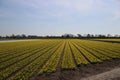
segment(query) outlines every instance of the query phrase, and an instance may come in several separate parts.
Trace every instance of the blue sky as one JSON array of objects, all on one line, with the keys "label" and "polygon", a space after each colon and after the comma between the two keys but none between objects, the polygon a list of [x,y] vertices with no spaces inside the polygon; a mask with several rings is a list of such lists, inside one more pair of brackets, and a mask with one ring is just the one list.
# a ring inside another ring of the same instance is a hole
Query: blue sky
[{"label": "blue sky", "polygon": [[24,34],[29,35],[27,34],[34,35],[60,35],[65,33],[78,34],[78,33],[83,34],[91,33],[92,34],[120,34],[120,0],[0,0],[0,35],[22,34]]}]

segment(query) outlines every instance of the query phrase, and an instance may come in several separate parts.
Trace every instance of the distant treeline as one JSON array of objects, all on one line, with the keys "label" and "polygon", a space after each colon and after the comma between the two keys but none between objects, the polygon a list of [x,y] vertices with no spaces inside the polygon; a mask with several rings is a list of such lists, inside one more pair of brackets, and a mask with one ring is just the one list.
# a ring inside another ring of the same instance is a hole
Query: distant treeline
[{"label": "distant treeline", "polygon": [[93,35],[95,34],[87,34],[83,35],[79,34],[75,35],[71,34],[64,34],[60,36],[48,36],[50,35],[44,36],[30,35],[28,35],[28,36],[24,34],[20,35],[15,35],[13,34],[9,36],[5,35],[7,36],[0,36],[0,39],[48,39],[57,38],[62,38],[60,39],[64,38],[62,39],[66,38],[65,39],[69,38],[67,39],[71,38],[75,39],[78,38],[83,39],[96,38],[120,38],[120,35],[116,35],[106,34],[108,35],[97,34]]}]

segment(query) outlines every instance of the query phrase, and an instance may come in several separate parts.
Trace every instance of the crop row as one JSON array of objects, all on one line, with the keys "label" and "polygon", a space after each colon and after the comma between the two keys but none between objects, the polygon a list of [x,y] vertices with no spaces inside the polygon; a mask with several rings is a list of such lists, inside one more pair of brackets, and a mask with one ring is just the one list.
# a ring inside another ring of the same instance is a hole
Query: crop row
[{"label": "crop row", "polygon": [[[44,45],[44,46],[42,45],[37,46],[34,48],[34,45],[33,48],[31,47],[31,49],[28,49],[29,50],[23,51],[24,52],[18,53],[17,57],[16,54],[12,55],[12,58],[6,61],[4,61],[0,63],[0,69],[4,68],[4,67],[6,67],[6,66],[10,66],[10,65],[20,61],[19,61],[24,59],[35,54],[34,53],[39,52],[40,50],[42,50],[52,45],[46,45],[46,46]],[[42,46],[43,46],[43,47]],[[15,57],[14,57],[15,56]],[[5,59],[6,59],[6,58]]]},{"label": "crop row", "polygon": [[92,41],[84,40],[69,40],[71,39],[63,40],[57,40],[52,39],[54,40],[42,40],[36,41],[24,42],[8,43],[8,46],[6,42],[5,45],[0,45],[0,80],[7,80],[5,79],[12,80],[28,80],[33,77],[46,73],[50,73],[55,72],[58,70],[73,70],[82,65],[85,65],[93,63],[100,63],[106,60],[110,60],[114,58],[120,58],[120,45],[118,44],[113,44],[109,43]]},{"label": "crop row", "polygon": [[[19,71],[19,69],[24,68],[22,67],[26,66],[33,61],[37,59],[35,58],[37,58],[43,54],[43,53],[41,52],[46,51],[50,48],[47,49],[47,48],[43,50],[38,50],[37,52],[33,52],[35,51],[28,53],[30,54],[31,53],[35,55],[32,55],[14,64],[8,67],[7,68],[0,71],[0,80],[6,79],[8,77],[17,71]],[[56,44],[57,44],[57,43],[56,42]],[[47,46],[47,45],[46,44],[46,46]]]},{"label": "crop row", "polygon": [[[91,44],[90,42],[82,41],[81,44],[87,47],[86,49],[88,49],[88,47],[91,48],[93,50],[97,51],[109,57],[111,57],[111,58],[120,58],[120,55],[119,52],[116,52],[114,51],[115,48],[108,49],[108,47],[111,47],[111,46],[107,46],[108,45],[100,44],[98,45],[98,43],[94,43],[93,41]],[[103,47],[102,45],[104,45],[105,47]],[[101,47],[102,46],[102,47]]]},{"label": "crop row", "polygon": [[56,71],[58,64],[60,60],[61,55],[63,51],[63,49],[65,45],[64,41],[63,43],[56,51],[52,56],[50,59],[49,61],[48,59],[48,61],[43,67],[40,71],[39,74],[47,73],[51,73]]},{"label": "crop row", "polygon": [[[26,42],[26,47],[19,48],[15,50],[10,50],[13,51],[12,53],[8,51],[9,53],[10,54],[6,56],[6,54],[4,58],[3,56],[1,57],[0,55],[1,59],[0,57],[0,62],[4,62],[10,59],[12,59],[16,57],[18,57],[28,52],[29,51],[33,51],[38,48],[40,49],[46,45],[47,44],[42,43],[36,43],[32,45],[27,45],[27,44]],[[52,44],[54,43],[52,42],[47,42],[49,45]],[[7,53],[2,52],[5,54]],[[48,46],[48,45],[47,45],[47,46]]]},{"label": "crop row", "polygon": [[76,67],[75,62],[74,64],[72,53],[70,49],[69,42],[70,41],[66,41],[66,44],[63,57],[62,64],[62,69],[66,70],[69,69],[75,69]]},{"label": "crop row", "polygon": [[84,65],[89,64],[89,63],[84,56],[75,46],[71,44],[71,46],[70,44],[74,57],[77,64],[77,66],[79,66],[83,64]]},{"label": "crop row", "polygon": [[[41,42],[37,43],[39,42],[34,42],[34,44],[32,43],[26,42],[28,43],[20,42],[22,44],[16,45],[18,46],[13,46],[13,45],[9,47],[8,48],[0,46],[3,50],[5,48],[5,51],[1,51],[0,53],[1,57],[0,55],[0,62],[1,60],[1,59],[6,58],[12,57],[14,55],[20,55],[17,53],[22,53],[24,51],[28,49],[34,48],[36,46],[43,45],[43,43]],[[7,45],[9,46],[9,44]],[[16,44],[17,44],[17,43],[16,42]]]},{"label": "crop row", "polygon": [[53,55],[56,50],[60,47],[61,43],[59,44],[58,44],[51,48],[48,49],[50,50],[46,49],[41,52],[38,52],[38,54],[42,54],[41,53],[44,55],[40,56],[39,56],[35,59],[37,60],[35,60],[30,64],[24,68],[20,71],[15,74],[16,75],[10,78],[13,80],[20,80],[18,79],[26,80],[30,80],[28,79],[32,76],[34,76],[34,75],[41,66]]}]

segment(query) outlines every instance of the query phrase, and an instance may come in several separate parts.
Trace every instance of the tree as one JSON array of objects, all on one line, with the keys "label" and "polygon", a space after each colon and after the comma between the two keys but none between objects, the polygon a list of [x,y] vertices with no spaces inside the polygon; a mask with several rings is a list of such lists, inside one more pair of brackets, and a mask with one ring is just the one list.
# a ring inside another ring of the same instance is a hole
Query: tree
[{"label": "tree", "polygon": [[20,36],[24,39],[27,38],[25,34],[23,34]]},{"label": "tree", "polygon": [[82,35],[81,34],[77,34],[78,38],[82,38]]},{"label": "tree", "polygon": [[76,37],[72,34],[65,34],[60,37],[64,38],[72,38]]},{"label": "tree", "polygon": [[89,38],[92,36],[89,34],[88,33],[86,37]]},{"label": "tree", "polygon": [[7,34],[6,37],[6,38],[10,38]]},{"label": "tree", "polygon": [[113,36],[116,38],[118,38],[120,36],[116,34],[116,35]]},{"label": "tree", "polygon": [[12,38],[16,38],[14,34],[13,34],[9,37]]},{"label": "tree", "polygon": [[111,34],[107,34],[107,37],[112,37],[112,35]]}]

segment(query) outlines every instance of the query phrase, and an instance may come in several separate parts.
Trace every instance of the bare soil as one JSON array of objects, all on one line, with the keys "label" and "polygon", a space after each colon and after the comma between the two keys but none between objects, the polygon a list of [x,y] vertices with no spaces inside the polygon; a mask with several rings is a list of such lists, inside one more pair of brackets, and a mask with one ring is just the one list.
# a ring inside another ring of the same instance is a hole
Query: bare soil
[{"label": "bare soil", "polygon": [[102,62],[104,63],[91,64],[85,65],[81,65],[78,69],[74,70],[67,70],[61,71],[63,70],[59,71],[55,72],[56,73],[46,74],[40,75],[34,78],[31,79],[34,80],[120,80],[120,59],[113,59],[113,60]]},{"label": "bare soil", "polygon": [[86,78],[80,79],[83,80],[115,80],[119,79],[120,80],[120,68],[115,68],[117,69],[114,69],[110,71],[109,71],[96,75]]}]

